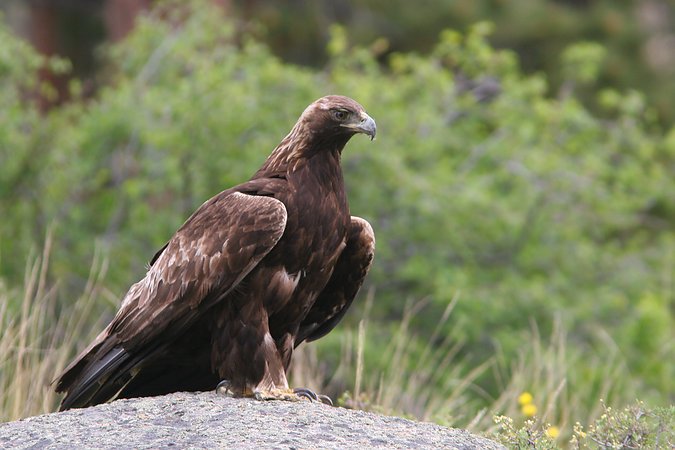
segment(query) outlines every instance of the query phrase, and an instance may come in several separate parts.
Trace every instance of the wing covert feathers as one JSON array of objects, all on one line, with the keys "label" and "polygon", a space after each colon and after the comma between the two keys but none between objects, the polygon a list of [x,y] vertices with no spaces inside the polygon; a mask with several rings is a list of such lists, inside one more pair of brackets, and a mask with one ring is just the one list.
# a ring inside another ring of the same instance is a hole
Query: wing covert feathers
[{"label": "wing covert feathers", "polygon": [[215,197],[204,204],[178,231],[141,281],[132,286],[123,301],[121,309],[111,324],[111,332],[117,334],[125,344],[148,340],[164,330],[170,322],[181,319],[181,326],[186,324],[184,320],[207,308],[224,296],[244,278],[276,244],[284,232],[286,221],[286,209],[281,201],[268,197],[261,197],[235,192]]}]

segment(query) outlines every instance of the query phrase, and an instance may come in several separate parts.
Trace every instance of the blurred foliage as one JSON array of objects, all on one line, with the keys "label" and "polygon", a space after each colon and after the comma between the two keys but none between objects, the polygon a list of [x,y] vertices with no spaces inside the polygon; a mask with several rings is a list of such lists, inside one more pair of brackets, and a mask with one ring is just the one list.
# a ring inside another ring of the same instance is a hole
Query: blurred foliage
[{"label": "blurred foliage", "polygon": [[[588,402],[596,402],[604,374],[583,364],[607,353],[622,353],[629,363],[624,375],[640,397],[661,404],[673,399],[673,277],[675,266],[675,128],[662,134],[653,109],[639,91],[606,89],[594,94],[603,118],[585,108],[576,90],[602,76],[597,61],[607,50],[598,44],[576,43],[561,53],[566,94],[554,99],[547,95],[552,80],[543,74],[525,75],[515,52],[493,48],[487,41],[496,28],[481,22],[464,34],[445,29],[428,54],[395,52],[381,62],[380,44],[355,46],[345,28],[333,27],[329,61],[319,70],[283,62],[255,38],[239,31],[214,8],[200,3],[162,8],[139,20],[134,32],[118,45],[105,49],[103,86],[94,99],[78,100],[79,84],[73,81],[73,102],[40,116],[30,102],[38,69],[48,63],[67,69],[63,61],[44,61],[0,25],[0,212],[0,272],[8,285],[19,285],[29,253],[40,250],[46,229],[51,227],[54,241],[49,274],[66,296],[83,291],[97,247],[109,257],[108,286],[120,295],[142,275],[144,264],[199,204],[222,189],[246,180],[287,132],[307,104],[328,92],[355,97],[379,123],[376,143],[355,137],[345,152],[343,162],[352,212],[369,220],[377,233],[377,259],[365,289],[376,289],[370,320],[378,325],[364,350],[366,360],[376,362],[408,300],[426,298],[430,304],[410,318],[416,339],[425,343],[452,298],[460,298],[450,320],[443,323],[439,341],[461,343],[463,360],[477,367],[498,351],[505,360],[514,359],[536,323],[543,336],[552,335],[554,319],[559,317],[577,356],[572,379],[589,387]],[[318,343],[327,364],[337,364],[340,356],[331,352],[340,338],[340,328]],[[498,397],[500,386],[487,372],[478,379],[477,398]],[[356,321],[361,311],[357,305],[346,320]]]},{"label": "blurred foliage", "polygon": [[[508,48],[517,52],[525,73],[545,72],[549,81],[548,92],[555,95],[568,79],[568,75],[561,67],[561,57],[567,47],[579,41],[597,42],[607,50],[594,80],[598,85],[618,89],[636,88],[646,93],[664,123],[674,123],[675,107],[671,100],[675,95],[675,55],[672,50],[675,46],[675,4],[669,0],[624,1],[608,0],[445,0],[414,2],[403,0],[357,0],[348,2],[291,0],[282,2],[274,0],[232,0],[237,14],[263,24],[265,39],[277,54],[290,61],[313,65],[326,59],[325,44],[330,40],[329,25],[337,23],[344,26],[352,41],[363,45],[380,39],[380,58],[384,59],[389,52],[429,51],[436,46],[438,33],[447,28],[467,31],[475,22],[489,20],[496,26],[488,40],[498,48]],[[595,105],[593,92],[580,96],[588,105]]]}]

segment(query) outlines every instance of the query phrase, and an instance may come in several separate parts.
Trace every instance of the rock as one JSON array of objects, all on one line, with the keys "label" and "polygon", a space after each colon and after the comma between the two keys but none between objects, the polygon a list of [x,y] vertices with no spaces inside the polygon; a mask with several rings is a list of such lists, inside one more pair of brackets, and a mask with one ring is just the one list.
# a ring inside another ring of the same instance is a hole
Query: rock
[{"label": "rock", "polygon": [[425,423],[309,402],[261,401],[219,396],[214,393],[178,393],[159,397],[119,400],[108,404],[33,417],[18,421],[0,424],[0,448],[28,448],[32,449],[73,448],[129,449],[156,448],[231,448],[244,449],[285,448],[289,449],[302,448],[342,449],[357,448],[438,448],[462,450],[467,449],[504,449],[500,445],[462,430],[452,429],[429,423]]}]

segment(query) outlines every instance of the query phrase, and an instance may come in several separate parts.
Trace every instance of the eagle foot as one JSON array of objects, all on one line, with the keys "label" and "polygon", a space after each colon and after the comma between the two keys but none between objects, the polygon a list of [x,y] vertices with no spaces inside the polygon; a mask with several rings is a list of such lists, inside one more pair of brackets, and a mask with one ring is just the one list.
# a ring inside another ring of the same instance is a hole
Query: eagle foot
[{"label": "eagle foot", "polygon": [[253,392],[253,397],[258,400],[262,401],[271,400],[296,401],[302,401],[319,402],[333,406],[331,399],[328,396],[315,394],[315,392],[307,388],[295,388],[293,389],[282,389],[258,390]]},{"label": "eagle foot", "polygon": [[215,389],[216,394],[225,396],[234,397],[235,395],[232,384],[229,380],[223,380],[218,383],[218,384]]},{"label": "eagle foot", "polygon": [[333,406],[332,400],[326,395],[316,393],[310,389],[300,387],[302,388],[294,388],[293,391],[296,395],[310,399],[312,401],[320,402],[328,405]]},{"label": "eagle foot", "polygon": [[301,388],[294,388],[293,391],[296,395],[300,397],[304,397],[310,400],[311,401],[318,401],[318,397],[317,394],[313,391],[307,388]]},{"label": "eagle foot", "polygon": [[272,389],[270,390],[257,390],[253,392],[253,397],[257,400],[261,401],[272,400],[295,401],[301,401],[307,399],[311,401],[310,397],[296,393],[295,390],[287,389]]},{"label": "eagle foot", "polygon": [[334,404],[329,396],[322,394],[317,394],[318,400],[323,403],[330,406],[334,406]]},{"label": "eagle foot", "polygon": [[272,400],[299,401],[308,400],[312,402],[320,402],[328,405],[333,406],[333,402],[328,396],[316,393],[310,389],[304,387],[289,389],[278,389],[249,391],[249,394],[237,392],[229,380],[222,380],[218,384],[215,389],[216,394],[231,397],[246,397],[251,396],[260,401]]}]

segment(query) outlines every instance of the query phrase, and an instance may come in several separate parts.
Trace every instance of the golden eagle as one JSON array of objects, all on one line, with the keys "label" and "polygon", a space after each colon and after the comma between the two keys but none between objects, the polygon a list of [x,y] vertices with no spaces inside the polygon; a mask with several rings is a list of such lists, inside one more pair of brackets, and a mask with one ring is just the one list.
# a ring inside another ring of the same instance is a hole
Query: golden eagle
[{"label": "golden eagle", "polygon": [[293,128],[249,181],[224,191],[203,203],[152,259],[145,277],[130,288],[113,320],[57,379],[56,392],[65,392],[60,410],[99,404],[112,399],[158,395],[179,391],[204,391],[219,386],[234,395],[270,399],[293,399],[303,396],[317,398],[308,388],[289,389],[286,375],[295,346],[323,337],[337,325],[351,304],[370,267],[374,254],[374,234],[367,220],[350,215],[340,163],[342,150],[352,136],[360,132],[375,138],[376,123],[355,100],[333,94],[319,99],[307,107]]}]

